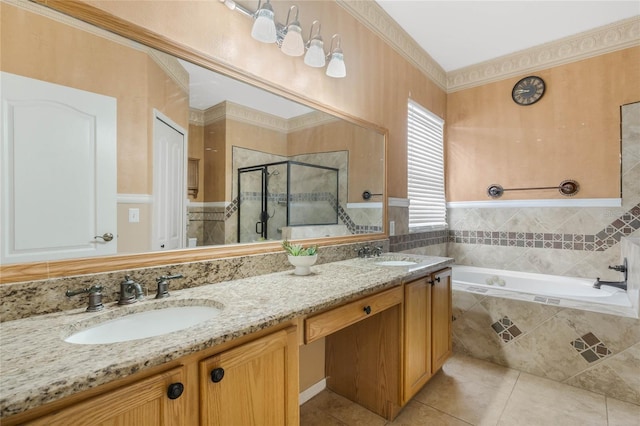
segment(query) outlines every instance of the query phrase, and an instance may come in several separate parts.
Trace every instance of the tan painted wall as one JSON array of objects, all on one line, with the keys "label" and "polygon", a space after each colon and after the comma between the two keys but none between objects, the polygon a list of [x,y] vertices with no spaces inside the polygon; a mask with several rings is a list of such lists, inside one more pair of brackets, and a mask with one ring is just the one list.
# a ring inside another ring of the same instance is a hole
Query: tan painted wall
[{"label": "tan painted wall", "polygon": [[[304,28],[308,29],[312,20],[317,18],[322,24],[322,33],[327,41],[333,33],[340,33],[348,71],[345,79],[329,79],[321,69],[315,69],[305,66],[300,58],[291,58],[284,55],[274,46],[261,44],[250,37],[251,20],[228,9],[218,1],[191,1],[169,2],[131,0],[118,2],[110,1],[92,1],[88,3],[128,21],[181,43],[207,55],[220,63],[228,65],[289,92],[297,94],[299,98],[312,100],[317,106],[326,106],[350,116],[362,119],[389,130],[388,160],[390,165],[387,182],[389,196],[406,197],[406,113],[408,96],[443,118],[446,108],[446,93],[435,85],[432,81],[337,4],[330,1],[306,1],[301,5],[300,20]],[[286,16],[286,10],[293,2],[273,1],[277,16]]]},{"label": "tan painted wall", "polygon": [[[640,47],[636,47],[532,73],[545,79],[547,89],[541,101],[529,106],[519,106],[511,100],[511,90],[519,78],[513,78],[449,94],[447,114],[447,192],[449,201],[487,200],[486,189],[491,184],[499,184],[506,188],[553,186],[566,179],[576,179],[580,185],[580,191],[574,198],[620,198],[620,105],[640,100]],[[563,198],[558,190],[506,192],[502,199]]]},{"label": "tan painted wall", "polygon": [[[152,179],[153,109],[157,109],[186,130],[188,125],[188,95],[144,52],[92,35],[69,26],[6,4],[2,2],[2,29],[0,70],[117,98],[117,157],[118,183],[117,190],[119,194],[151,194],[153,190]],[[118,205],[118,253],[145,252],[149,250],[151,223],[150,209],[146,205]],[[140,208],[140,223],[129,224],[127,213],[129,207]]]}]

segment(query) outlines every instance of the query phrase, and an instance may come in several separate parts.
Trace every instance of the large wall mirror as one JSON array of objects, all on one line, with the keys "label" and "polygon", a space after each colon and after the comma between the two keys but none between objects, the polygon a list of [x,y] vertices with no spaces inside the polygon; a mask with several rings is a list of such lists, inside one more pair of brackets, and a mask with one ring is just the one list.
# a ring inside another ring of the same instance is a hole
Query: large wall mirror
[{"label": "large wall mirror", "polygon": [[[81,22],[39,5],[21,1],[2,2],[2,71],[3,127],[2,156],[2,265],[11,265],[110,255],[116,256],[207,247],[228,247],[231,252],[240,244],[263,244],[284,239],[334,238],[355,240],[384,232],[385,138],[381,130],[320,111]],[[363,199],[364,191],[375,196]]]}]

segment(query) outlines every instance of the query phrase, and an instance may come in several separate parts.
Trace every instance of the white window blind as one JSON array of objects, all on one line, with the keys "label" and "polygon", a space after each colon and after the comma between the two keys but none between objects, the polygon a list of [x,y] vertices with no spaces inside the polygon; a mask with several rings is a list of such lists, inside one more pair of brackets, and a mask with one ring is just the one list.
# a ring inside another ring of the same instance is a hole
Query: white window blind
[{"label": "white window blind", "polygon": [[409,208],[409,229],[440,227],[446,226],[446,204],[444,186],[443,131],[444,121],[415,102],[409,100],[408,105],[408,196],[410,201]]}]

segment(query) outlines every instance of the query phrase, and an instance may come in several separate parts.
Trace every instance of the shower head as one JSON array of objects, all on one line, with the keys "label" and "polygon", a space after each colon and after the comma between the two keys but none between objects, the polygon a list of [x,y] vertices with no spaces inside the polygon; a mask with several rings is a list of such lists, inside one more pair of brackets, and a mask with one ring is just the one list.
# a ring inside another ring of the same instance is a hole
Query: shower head
[{"label": "shower head", "polygon": [[274,170],[270,172],[267,174],[269,177],[274,176],[276,176],[280,174],[279,170],[278,169],[274,169]]}]

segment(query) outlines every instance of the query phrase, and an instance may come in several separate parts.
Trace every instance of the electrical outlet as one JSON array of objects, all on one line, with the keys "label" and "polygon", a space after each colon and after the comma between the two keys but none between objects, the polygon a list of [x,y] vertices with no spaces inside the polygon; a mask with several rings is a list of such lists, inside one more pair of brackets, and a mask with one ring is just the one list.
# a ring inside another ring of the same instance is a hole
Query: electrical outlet
[{"label": "electrical outlet", "polygon": [[389,234],[390,236],[394,236],[395,234],[395,221],[390,221],[389,224]]},{"label": "electrical outlet", "polygon": [[140,222],[140,213],[139,208],[129,208],[128,213],[129,223],[136,223]]}]

